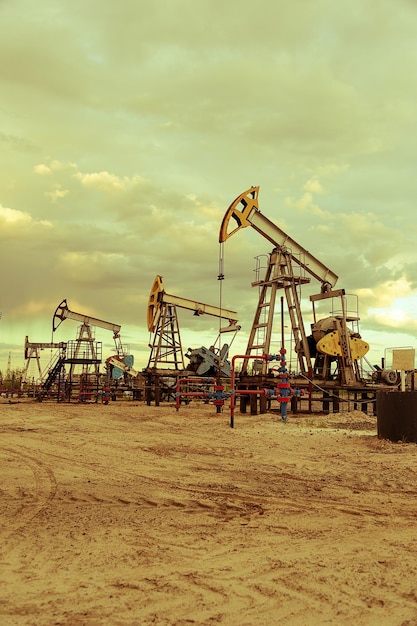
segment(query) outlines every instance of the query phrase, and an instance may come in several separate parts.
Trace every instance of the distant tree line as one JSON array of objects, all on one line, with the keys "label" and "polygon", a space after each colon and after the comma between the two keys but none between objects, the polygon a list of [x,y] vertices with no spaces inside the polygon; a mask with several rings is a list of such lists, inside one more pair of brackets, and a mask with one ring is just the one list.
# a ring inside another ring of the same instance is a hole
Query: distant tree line
[{"label": "distant tree line", "polygon": [[17,368],[15,369],[4,372],[0,369],[0,387],[9,389],[13,388],[20,387],[23,374],[23,368]]}]

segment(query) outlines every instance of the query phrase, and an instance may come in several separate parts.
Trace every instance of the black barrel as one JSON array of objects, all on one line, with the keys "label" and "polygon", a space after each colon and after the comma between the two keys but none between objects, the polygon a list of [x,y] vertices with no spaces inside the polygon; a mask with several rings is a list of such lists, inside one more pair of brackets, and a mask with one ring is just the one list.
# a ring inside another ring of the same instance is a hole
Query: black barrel
[{"label": "black barrel", "polygon": [[377,422],[377,429],[378,437],[396,442],[400,441],[417,443],[417,392],[413,391],[402,391],[378,390],[376,396]]}]

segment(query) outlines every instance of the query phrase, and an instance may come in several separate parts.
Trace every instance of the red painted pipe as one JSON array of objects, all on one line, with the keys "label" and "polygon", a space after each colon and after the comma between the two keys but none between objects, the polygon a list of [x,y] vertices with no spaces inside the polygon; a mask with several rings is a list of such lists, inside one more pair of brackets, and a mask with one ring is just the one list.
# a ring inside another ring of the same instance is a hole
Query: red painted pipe
[{"label": "red painted pipe", "polygon": [[[232,357],[231,368],[231,386],[230,409],[230,427],[234,429],[234,420],[235,398],[236,394],[235,385],[235,369],[234,365],[236,359],[258,359],[269,361],[269,355],[263,355],[262,356],[256,355],[236,355]],[[264,395],[266,390],[264,388],[262,391],[254,390],[239,390],[239,395]]]},{"label": "red painted pipe", "polygon": [[217,379],[208,377],[204,378],[199,378],[191,377],[189,378],[183,378],[177,380],[176,389],[176,410],[178,411],[180,407],[180,401],[182,396],[189,396],[194,395],[194,397],[205,397],[205,394],[198,392],[185,392],[181,393],[181,383],[187,382],[209,384],[214,384]]}]

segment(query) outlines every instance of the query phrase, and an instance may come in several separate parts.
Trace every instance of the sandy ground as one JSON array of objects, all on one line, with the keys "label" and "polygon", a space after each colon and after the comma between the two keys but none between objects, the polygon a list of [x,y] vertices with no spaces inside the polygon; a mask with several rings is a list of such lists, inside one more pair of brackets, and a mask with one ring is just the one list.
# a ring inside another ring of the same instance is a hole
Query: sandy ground
[{"label": "sandy ground", "polygon": [[236,414],[235,429],[230,429],[228,406],[218,415],[213,406],[194,403],[176,412],[174,406],[150,407],[138,402],[112,402],[107,406],[3,401],[0,405],[1,457],[0,625],[7,625],[215,625],[239,626],[302,625],[413,626],[417,624],[417,445],[379,440],[376,434],[376,418],[358,412],[319,416],[292,416],[283,424],[277,412],[256,416]]}]

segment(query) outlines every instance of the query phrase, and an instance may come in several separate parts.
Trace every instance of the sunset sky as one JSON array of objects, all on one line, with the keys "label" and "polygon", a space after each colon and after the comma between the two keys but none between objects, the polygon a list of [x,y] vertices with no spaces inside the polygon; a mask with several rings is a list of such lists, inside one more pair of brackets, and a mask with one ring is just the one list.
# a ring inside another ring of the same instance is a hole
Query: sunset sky
[{"label": "sunset sky", "polygon": [[[72,310],[122,325],[122,341],[129,345],[138,369],[146,366],[149,355],[146,310],[149,292],[156,274],[163,275],[167,292],[218,306],[220,297],[218,233],[223,215],[234,198],[253,185],[260,185],[259,209],[340,276],[336,286],[358,296],[362,336],[371,346],[370,361],[378,364],[388,348],[414,346],[417,342],[417,178],[415,170],[417,162],[417,3],[413,0],[178,0],[126,0],[116,3],[103,0],[1,0],[0,5],[0,257],[2,274],[0,304],[0,370],[4,371],[10,354],[12,368],[24,367],[24,336],[35,342],[51,342],[53,312],[64,297]],[[225,243],[222,306],[238,311],[242,329],[233,346],[236,353],[245,348],[257,301],[257,290],[249,285],[254,279],[255,256],[271,252],[271,244],[249,227]],[[180,325],[184,349],[212,344],[217,335],[218,321],[181,311]],[[55,333],[54,342],[76,339],[77,323],[67,319]],[[96,331],[107,357],[113,352],[111,332]]]}]

